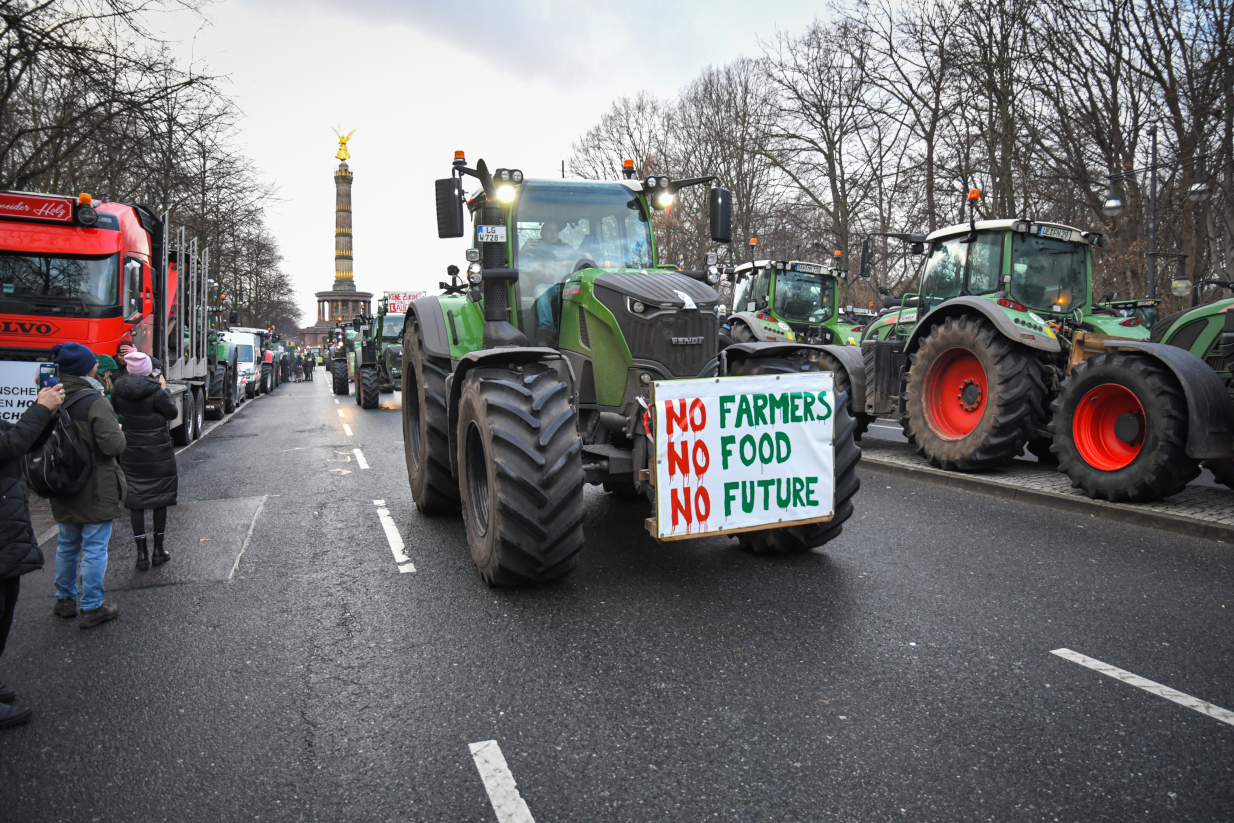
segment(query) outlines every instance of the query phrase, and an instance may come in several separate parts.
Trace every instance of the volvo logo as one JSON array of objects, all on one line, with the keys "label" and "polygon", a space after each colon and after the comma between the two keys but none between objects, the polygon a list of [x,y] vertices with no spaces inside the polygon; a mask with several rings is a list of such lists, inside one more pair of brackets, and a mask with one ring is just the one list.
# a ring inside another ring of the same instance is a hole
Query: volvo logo
[{"label": "volvo logo", "polygon": [[53,323],[41,322],[3,321],[0,325],[0,334],[17,334],[28,335],[49,336],[57,333],[60,329]]},{"label": "volvo logo", "polygon": [[694,337],[672,337],[671,341],[673,345],[679,345],[683,346],[690,345],[701,345],[704,339],[701,335]]}]

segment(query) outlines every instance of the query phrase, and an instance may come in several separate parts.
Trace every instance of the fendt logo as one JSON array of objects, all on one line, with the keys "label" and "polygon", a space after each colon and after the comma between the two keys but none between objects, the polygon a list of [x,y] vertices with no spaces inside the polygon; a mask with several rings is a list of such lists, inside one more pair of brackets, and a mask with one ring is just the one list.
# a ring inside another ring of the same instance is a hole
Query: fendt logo
[{"label": "fendt logo", "polygon": [[50,336],[59,332],[58,326],[48,322],[4,321],[0,324],[0,334],[13,334],[43,336]]}]

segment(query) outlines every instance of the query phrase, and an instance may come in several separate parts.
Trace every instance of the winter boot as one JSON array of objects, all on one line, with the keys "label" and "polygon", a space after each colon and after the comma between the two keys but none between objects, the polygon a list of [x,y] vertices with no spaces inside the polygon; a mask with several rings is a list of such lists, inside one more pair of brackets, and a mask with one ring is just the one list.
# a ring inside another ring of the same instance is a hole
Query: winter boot
[{"label": "winter boot", "polygon": [[150,561],[146,536],[143,534],[135,537],[137,551],[136,566],[138,570],[144,571],[149,569],[151,564]]},{"label": "winter boot", "polygon": [[78,617],[78,625],[80,629],[91,628],[114,619],[118,616],[118,607],[113,604],[108,603],[104,603],[97,608],[90,610],[81,610]]},{"label": "winter boot", "polygon": [[76,598],[58,598],[52,612],[57,616],[64,618],[76,618],[78,615],[78,603]]},{"label": "winter boot", "polygon": [[170,555],[164,548],[164,534],[156,532],[154,536],[154,546],[153,553],[151,558],[153,565],[158,566],[170,560]]}]

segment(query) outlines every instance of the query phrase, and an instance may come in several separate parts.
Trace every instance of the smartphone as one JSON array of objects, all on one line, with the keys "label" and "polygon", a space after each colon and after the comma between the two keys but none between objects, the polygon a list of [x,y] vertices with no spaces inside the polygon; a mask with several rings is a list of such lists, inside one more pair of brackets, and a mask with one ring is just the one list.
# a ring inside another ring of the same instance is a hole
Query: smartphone
[{"label": "smartphone", "polygon": [[161,374],[161,369],[156,367],[151,370],[151,377],[158,378]]},{"label": "smartphone", "polygon": [[46,388],[53,387],[59,383],[58,372],[58,364],[50,363],[40,363],[39,368],[38,385],[40,390]]}]

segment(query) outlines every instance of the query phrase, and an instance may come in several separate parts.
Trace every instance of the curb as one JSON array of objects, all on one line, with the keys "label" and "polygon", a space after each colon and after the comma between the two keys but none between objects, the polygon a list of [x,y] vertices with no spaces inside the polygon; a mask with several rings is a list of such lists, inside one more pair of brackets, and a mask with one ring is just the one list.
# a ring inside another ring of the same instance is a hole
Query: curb
[{"label": "curb", "polygon": [[863,455],[860,463],[878,472],[914,479],[997,497],[1042,505],[1112,521],[1148,527],[1183,535],[1214,540],[1225,543],[1234,543],[1234,525],[1211,523],[1167,513],[1137,509],[1124,504],[1112,504],[1105,501],[1022,488],[995,482],[971,475],[956,474],[932,468],[914,467]]}]

